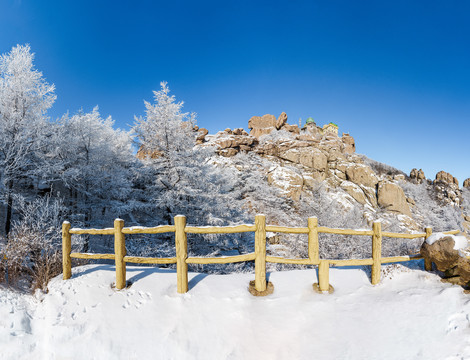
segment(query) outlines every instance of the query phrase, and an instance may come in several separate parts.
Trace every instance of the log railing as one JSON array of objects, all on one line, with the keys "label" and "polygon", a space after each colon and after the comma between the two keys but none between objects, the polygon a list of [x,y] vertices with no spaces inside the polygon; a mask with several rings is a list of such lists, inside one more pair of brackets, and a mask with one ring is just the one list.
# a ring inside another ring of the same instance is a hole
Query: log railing
[{"label": "log railing", "polygon": [[[111,259],[115,261],[116,267],[116,289],[123,289],[126,285],[126,263],[157,264],[176,264],[177,282],[177,293],[184,293],[188,291],[188,264],[221,264],[251,261],[255,261],[255,277],[253,293],[264,294],[267,288],[266,273],[266,262],[275,263],[301,265],[318,265],[318,284],[313,285],[319,292],[332,291],[329,282],[329,266],[348,266],[371,265],[371,282],[374,286],[380,282],[380,270],[381,264],[408,261],[423,258],[419,255],[409,256],[381,257],[382,242],[382,237],[411,239],[422,238],[426,239],[432,235],[432,229],[428,227],[424,233],[412,234],[405,234],[386,232],[382,232],[380,222],[374,222],[371,230],[335,229],[319,226],[316,217],[308,218],[307,227],[290,227],[267,225],[265,215],[256,215],[254,225],[223,226],[186,226],[186,216],[179,215],[174,218],[174,225],[151,227],[124,227],[124,221],[120,219],[115,219],[113,228],[99,229],[83,229],[71,228],[70,222],[64,222],[62,226],[63,279],[69,279],[71,275],[71,258],[90,259]],[[219,234],[240,233],[255,232],[255,247],[254,252],[235,256],[213,257],[188,257],[187,240],[187,234]],[[318,233],[349,235],[371,236],[372,244],[372,257],[365,259],[348,259],[344,260],[328,259],[320,259]],[[126,255],[125,234],[158,234],[161,233],[175,233],[176,257],[164,258],[157,258],[130,256]],[[266,255],[266,232],[272,232],[308,235],[308,258],[294,259]],[[71,234],[114,235],[114,254],[71,253]],[[432,264],[425,262],[425,270],[431,270]],[[459,230],[445,232],[445,234],[458,234]]]}]

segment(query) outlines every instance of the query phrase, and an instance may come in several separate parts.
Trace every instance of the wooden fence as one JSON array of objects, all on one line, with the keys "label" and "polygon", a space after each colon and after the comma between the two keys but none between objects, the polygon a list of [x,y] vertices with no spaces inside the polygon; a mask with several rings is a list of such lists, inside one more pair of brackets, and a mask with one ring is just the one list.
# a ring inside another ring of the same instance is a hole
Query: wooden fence
[{"label": "wooden fence", "polygon": [[[432,228],[426,228],[424,233],[412,234],[405,234],[386,232],[382,232],[381,222],[374,222],[371,230],[334,229],[318,226],[317,217],[308,218],[307,227],[290,227],[267,225],[265,215],[256,215],[254,225],[222,226],[186,226],[186,216],[179,215],[174,217],[174,225],[169,225],[153,227],[124,227],[124,221],[120,219],[114,220],[114,228],[96,229],[81,229],[71,228],[70,222],[64,222],[62,226],[63,272],[63,279],[69,279],[71,275],[71,258],[88,259],[111,259],[115,261],[116,275],[116,289],[123,289],[126,285],[126,263],[157,264],[176,264],[177,280],[177,293],[184,293],[188,292],[188,264],[221,264],[251,261],[255,261],[255,279],[252,293],[263,295],[267,293],[266,268],[266,262],[275,263],[301,265],[318,265],[318,284],[313,285],[319,292],[332,291],[329,282],[329,269],[330,265],[339,266],[371,265],[371,284],[379,284],[381,264],[408,261],[423,258],[419,255],[409,256],[381,257],[382,237],[413,239],[418,238],[428,238],[432,233]],[[188,257],[187,240],[187,234],[219,234],[240,233],[255,232],[255,247],[252,253],[234,256],[214,257]],[[320,259],[318,233],[326,233],[330,234],[371,236],[372,244],[372,257],[365,259],[349,259],[345,260],[325,259]],[[168,258],[158,258],[126,256],[125,234],[157,234],[160,233],[175,233],[176,256]],[[308,234],[308,258],[291,259],[266,255],[266,232],[298,234]],[[71,234],[114,235],[114,254],[71,253]],[[425,270],[431,270],[432,264],[425,261]],[[445,234],[457,234],[459,230],[446,232]]]}]

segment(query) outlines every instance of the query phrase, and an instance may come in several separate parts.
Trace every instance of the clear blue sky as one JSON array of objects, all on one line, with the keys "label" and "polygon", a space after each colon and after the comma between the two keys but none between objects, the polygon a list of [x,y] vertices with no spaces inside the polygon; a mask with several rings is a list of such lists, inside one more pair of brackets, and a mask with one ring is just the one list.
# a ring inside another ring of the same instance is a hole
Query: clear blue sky
[{"label": "clear blue sky", "polygon": [[158,90],[160,81],[166,81],[177,98],[185,102],[185,110],[198,113],[198,124],[213,133],[226,128],[246,127],[250,116],[287,112],[290,124],[311,116],[320,124],[332,121],[355,137],[358,152],[408,172],[414,167],[422,167],[428,178],[433,178],[438,170],[448,171],[462,181],[470,175],[470,1],[380,1],[374,0],[348,1],[118,1],[0,0],[0,53],[8,52],[14,45],[29,43],[36,54],[36,66],[57,89],[58,99],[49,115],[54,118],[81,108],[88,111],[98,104],[102,115],[112,115],[118,127],[127,129],[134,116],[144,114],[143,100],[152,100],[152,90]]}]

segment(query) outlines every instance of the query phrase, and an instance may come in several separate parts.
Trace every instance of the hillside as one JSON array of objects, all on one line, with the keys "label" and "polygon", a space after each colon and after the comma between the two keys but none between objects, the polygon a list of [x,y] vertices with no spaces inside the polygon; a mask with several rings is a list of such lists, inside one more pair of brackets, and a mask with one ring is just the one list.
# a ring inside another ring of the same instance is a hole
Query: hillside
[{"label": "hillside", "polygon": [[98,265],[74,268],[72,279],[65,281],[58,277],[49,284],[49,293],[32,297],[21,296],[8,290],[0,289],[0,333],[1,359],[127,359],[313,359],[381,359],[465,359],[470,357],[470,301],[460,287],[441,283],[438,275],[421,271],[422,264],[383,266],[383,281],[377,286],[372,286],[365,271],[359,268],[331,268],[331,284],[336,288],[333,294],[318,294],[312,291],[312,283],[317,281],[315,270],[302,270],[270,273],[269,277],[277,290],[267,298],[256,298],[249,294],[246,287],[253,274],[213,275],[190,273],[190,292],[181,296],[176,293],[176,275],[174,271],[155,268],[129,267],[128,274],[133,286],[122,291],[113,290],[114,266]]},{"label": "hillside", "polygon": [[[195,128],[198,146],[214,149],[216,154],[211,159],[212,163],[222,169],[231,169],[245,186],[244,191],[245,207],[251,215],[258,212],[266,213],[268,223],[299,226],[304,225],[308,216],[318,216],[320,225],[344,228],[370,228],[372,222],[380,220],[385,231],[410,232],[421,232],[427,226],[433,227],[434,231],[444,231],[458,229],[469,232],[470,226],[470,179],[466,180],[461,188],[453,175],[440,171],[433,180],[427,179],[423,171],[414,169],[409,174],[355,153],[355,140],[351,135],[344,133],[339,137],[337,125],[332,123],[319,127],[312,119],[302,128],[287,123],[287,115],[283,112],[277,119],[274,115],[253,116],[248,123],[249,133],[243,129],[227,129],[211,135],[204,129]],[[362,240],[358,238],[348,238],[340,240],[326,237],[333,245],[323,249],[323,256],[346,258],[364,256],[364,246],[349,246]],[[306,251],[299,242],[291,237],[273,235],[271,251],[275,253],[300,255]],[[417,252],[420,242],[394,240],[386,246],[385,253],[392,255]]]}]

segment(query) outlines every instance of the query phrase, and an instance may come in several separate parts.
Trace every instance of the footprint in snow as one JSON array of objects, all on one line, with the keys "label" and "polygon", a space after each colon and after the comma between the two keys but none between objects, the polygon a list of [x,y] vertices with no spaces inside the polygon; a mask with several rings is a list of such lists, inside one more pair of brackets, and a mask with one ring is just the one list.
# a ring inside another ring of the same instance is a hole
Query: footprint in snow
[{"label": "footprint in snow", "polygon": [[147,292],[139,291],[139,295],[141,299],[140,302],[142,303],[146,303],[147,301],[152,299],[151,294]]},{"label": "footprint in snow", "polygon": [[463,329],[468,328],[470,324],[470,319],[469,315],[462,312],[453,315],[449,317],[449,321],[448,326],[446,332],[447,334]]}]

